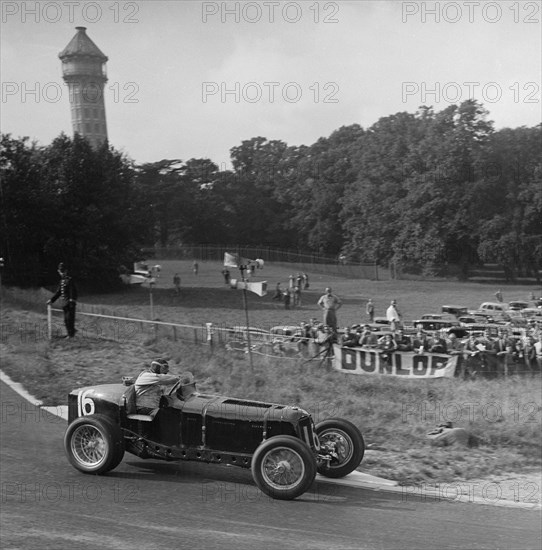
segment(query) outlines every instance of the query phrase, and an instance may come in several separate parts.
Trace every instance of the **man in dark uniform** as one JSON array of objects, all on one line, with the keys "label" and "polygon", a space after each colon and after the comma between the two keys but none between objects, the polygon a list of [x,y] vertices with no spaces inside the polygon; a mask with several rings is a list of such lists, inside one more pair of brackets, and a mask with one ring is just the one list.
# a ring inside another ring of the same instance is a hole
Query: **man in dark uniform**
[{"label": "man in dark uniform", "polygon": [[47,303],[48,305],[54,303],[61,296],[63,304],[62,308],[64,312],[64,320],[67,331],[67,336],[71,338],[75,335],[76,331],[75,326],[75,315],[77,295],[77,290],[73,279],[69,276],[66,268],[63,263],[60,263],[58,267],[58,272],[61,278],[59,286],[56,292]]}]

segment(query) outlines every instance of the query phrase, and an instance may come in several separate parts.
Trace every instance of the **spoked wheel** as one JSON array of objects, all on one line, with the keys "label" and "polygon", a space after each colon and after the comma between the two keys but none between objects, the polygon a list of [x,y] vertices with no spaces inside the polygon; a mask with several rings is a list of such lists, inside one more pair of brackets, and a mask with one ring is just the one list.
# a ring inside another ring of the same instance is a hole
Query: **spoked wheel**
[{"label": "spoked wheel", "polygon": [[276,436],[264,442],[257,448],[252,460],[251,470],[256,484],[264,493],[276,499],[288,500],[293,499],[307,491],[313,482],[316,474],[316,461],[310,448],[302,441],[292,436]]},{"label": "spoked wheel", "polygon": [[122,460],[124,453],[124,444],[122,435],[119,428],[109,419],[102,415],[90,415],[78,418],[69,425],[64,438],[65,451],[71,464],[77,469],[84,473],[95,474],[102,474],[115,468]]},{"label": "spoked wheel", "polygon": [[320,454],[328,458],[327,460],[321,459],[318,465],[318,473],[327,477],[334,478],[338,478],[343,477],[350,473],[358,467],[363,457],[365,449],[364,441],[361,433],[355,425],[346,420],[337,418],[338,419],[328,419],[317,424],[315,429],[319,439],[320,445]]}]

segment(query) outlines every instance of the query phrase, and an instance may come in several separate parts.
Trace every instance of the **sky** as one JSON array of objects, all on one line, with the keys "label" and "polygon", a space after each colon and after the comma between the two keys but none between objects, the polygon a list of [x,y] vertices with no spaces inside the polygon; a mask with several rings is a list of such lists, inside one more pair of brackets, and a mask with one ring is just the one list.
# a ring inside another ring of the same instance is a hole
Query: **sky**
[{"label": "sky", "polygon": [[496,128],[534,126],[542,121],[541,104],[542,58],[541,1],[402,2],[397,0],[212,2],[194,1],[71,1],[21,2],[1,1],[1,131],[46,145],[62,132],[72,136],[69,95],[63,81],[58,54],[76,33],[75,26],[86,26],[88,35],[107,57],[108,81],[104,90],[109,142],[139,164],[167,159],[209,158],[222,168],[229,167],[230,149],[258,135],[293,145],[309,145],[345,125],[358,124],[367,129],[381,118],[402,111],[413,113],[422,105],[430,105],[437,111],[476,97],[489,111]]}]

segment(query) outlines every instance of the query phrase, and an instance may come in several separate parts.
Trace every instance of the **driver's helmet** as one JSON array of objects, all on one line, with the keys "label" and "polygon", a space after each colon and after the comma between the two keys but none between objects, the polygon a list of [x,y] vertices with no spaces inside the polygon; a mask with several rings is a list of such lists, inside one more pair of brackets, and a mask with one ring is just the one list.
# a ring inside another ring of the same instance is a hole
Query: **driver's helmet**
[{"label": "driver's helmet", "polygon": [[150,371],[157,374],[160,374],[162,369],[165,368],[169,369],[169,365],[167,361],[167,360],[160,358],[159,359],[153,360],[151,363],[150,367]]}]

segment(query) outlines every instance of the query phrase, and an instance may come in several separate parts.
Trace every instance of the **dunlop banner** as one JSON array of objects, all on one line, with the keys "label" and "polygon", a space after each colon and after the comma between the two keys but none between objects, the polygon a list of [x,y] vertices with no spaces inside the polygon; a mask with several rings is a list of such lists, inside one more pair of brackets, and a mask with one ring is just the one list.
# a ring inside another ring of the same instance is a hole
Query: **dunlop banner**
[{"label": "dunlop banner", "polygon": [[431,378],[454,377],[458,356],[451,356],[443,354],[404,352],[383,353],[378,350],[363,348],[347,348],[334,344],[334,350],[333,369],[343,372],[354,374],[376,374],[414,378]]}]

